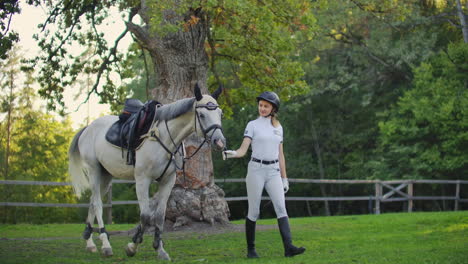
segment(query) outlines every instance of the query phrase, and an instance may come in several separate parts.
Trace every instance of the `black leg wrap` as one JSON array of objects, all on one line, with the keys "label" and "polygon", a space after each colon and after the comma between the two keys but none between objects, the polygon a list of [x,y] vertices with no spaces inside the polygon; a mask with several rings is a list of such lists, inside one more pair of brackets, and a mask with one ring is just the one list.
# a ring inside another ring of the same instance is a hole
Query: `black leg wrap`
[{"label": "black leg wrap", "polygon": [[153,244],[153,248],[156,250],[158,249],[162,240],[161,237],[161,232],[156,226],[155,231],[155,232]]},{"label": "black leg wrap", "polygon": [[93,229],[90,223],[86,223],[86,225],[85,229],[83,233],[83,237],[86,241],[87,240],[91,237],[92,232],[93,234]]},{"label": "black leg wrap", "polygon": [[140,224],[137,229],[137,231],[134,236],[133,235],[132,241],[137,244],[141,244],[143,241],[143,232],[144,234],[143,229],[141,224]]},{"label": "black leg wrap", "polygon": [[288,218],[289,217],[284,217],[277,219],[280,232],[283,242],[285,253],[284,252],[285,257],[290,257],[304,253],[305,249],[305,248],[301,247],[297,247],[292,244],[291,234],[290,229]]},{"label": "black leg wrap", "polygon": [[254,221],[252,221],[248,218],[246,218],[245,227],[246,232],[247,250],[248,250],[247,257],[250,258],[259,258],[258,254],[256,253],[255,246],[255,234],[256,222]]},{"label": "black leg wrap", "polygon": [[140,218],[140,224],[137,229],[137,231],[134,236],[133,235],[132,241],[137,244],[141,244],[143,241],[143,236],[146,228],[150,226],[150,223],[151,217],[147,215],[141,215]]}]

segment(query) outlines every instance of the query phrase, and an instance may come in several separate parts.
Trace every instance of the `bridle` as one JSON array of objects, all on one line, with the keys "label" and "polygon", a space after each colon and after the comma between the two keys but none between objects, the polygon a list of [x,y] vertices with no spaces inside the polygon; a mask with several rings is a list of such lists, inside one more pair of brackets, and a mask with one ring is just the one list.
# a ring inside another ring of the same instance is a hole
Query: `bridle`
[{"label": "bridle", "polygon": [[[205,129],[200,119],[200,115],[197,109],[202,108],[203,108],[207,109],[211,111],[215,110],[220,106],[211,102],[209,102],[206,104],[195,105],[195,112],[196,118],[194,128],[195,126],[195,134],[197,131],[197,125],[196,127],[197,122],[196,122],[198,119],[198,122],[205,138],[205,141],[210,141],[216,130],[216,129],[220,129],[222,132],[222,126],[218,124],[214,124]],[[209,135],[208,137],[208,133],[212,130],[213,130],[213,132],[210,137]]]},{"label": "bridle", "polygon": [[[183,142],[177,145],[174,140],[169,129],[167,120],[165,120],[165,126],[172,143],[176,150],[173,152],[168,148],[156,134],[154,130],[151,132],[150,137],[155,138],[163,148],[170,156],[169,160],[160,176],[156,180],[160,181],[168,169],[171,163],[173,162],[176,168],[183,171],[184,178],[185,180],[185,163],[189,160],[195,155],[196,155],[205,143],[210,142],[212,137],[217,129],[220,129],[222,132],[222,126],[218,124],[214,124],[208,127],[209,128],[204,128],[202,123],[200,119],[200,115],[198,111],[199,108],[204,108],[212,111],[217,109],[220,106],[211,102],[209,102],[206,104],[195,105],[195,115],[194,122],[195,134],[197,131],[197,119],[204,136],[203,141],[192,154],[188,157],[185,156],[185,149],[183,146]],[[178,154],[183,157],[182,164],[180,168],[175,161],[175,155]],[[213,130],[210,137],[208,133]],[[182,146],[182,153],[180,150]]]}]

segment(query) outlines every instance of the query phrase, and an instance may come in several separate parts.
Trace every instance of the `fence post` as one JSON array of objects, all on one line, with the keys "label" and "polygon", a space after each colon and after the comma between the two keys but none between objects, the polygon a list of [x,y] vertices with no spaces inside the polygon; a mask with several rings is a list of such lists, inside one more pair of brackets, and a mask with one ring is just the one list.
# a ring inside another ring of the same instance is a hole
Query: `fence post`
[{"label": "fence post", "polygon": [[413,200],[413,193],[414,191],[413,186],[413,182],[409,182],[408,185],[408,190],[407,188],[408,194],[408,211],[410,214],[413,210],[413,205],[414,207]]},{"label": "fence post", "polygon": [[459,206],[460,194],[460,180],[457,180],[456,186],[455,203],[454,210],[457,211],[458,211]]},{"label": "fence post", "polygon": [[106,212],[107,218],[106,224],[108,225],[112,224],[112,183],[110,183],[109,190],[107,196],[107,202],[109,205],[110,206],[106,208]]},{"label": "fence post", "polygon": [[375,214],[380,214],[380,202],[382,195],[382,186],[379,180],[375,184]]},{"label": "fence post", "polygon": [[308,200],[306,201],[307,209],[309,216],[313,216],[312,215],[310,207],[310,204]]}]

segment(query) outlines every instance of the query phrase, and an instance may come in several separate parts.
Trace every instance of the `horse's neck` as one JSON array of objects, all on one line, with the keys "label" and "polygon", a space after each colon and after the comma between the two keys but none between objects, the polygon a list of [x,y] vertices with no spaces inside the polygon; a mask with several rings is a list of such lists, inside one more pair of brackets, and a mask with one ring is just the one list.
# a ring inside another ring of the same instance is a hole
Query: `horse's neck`
[{"label": "horse's neck", "polygon": [[[172,139],[176,146],[180,145],[182,141],[186,138],[192,133],[194,132],[194,123],[195,125],[194,115],[192,111],[184,114],[174,119],[167,121],[161,122],[158,126],[159,131],[160,129],[161,140],[168,144],[173,144]],[[167,122],[167,127],[165,123],[165,122]]]}]

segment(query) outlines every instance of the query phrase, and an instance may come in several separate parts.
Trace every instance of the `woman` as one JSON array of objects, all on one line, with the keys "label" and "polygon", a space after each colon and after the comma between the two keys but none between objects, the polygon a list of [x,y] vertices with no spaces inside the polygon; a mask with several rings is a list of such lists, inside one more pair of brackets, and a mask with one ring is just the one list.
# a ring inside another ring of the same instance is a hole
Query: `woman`
[{"label": "woman", "polygon": [[247,258],[258,258],[255,248],[255,225],[260,213],[260,206],[262,193],[264,188],[266,189],[274,206],[280,231],[282,238],[286,257],[291,257],[295,255],[302,254],[306,249],[302,247],[298,248],[292,244],[287,212],[285,205],[285,198],[284,194],[288,191],[289,185],[286,173],[285,158],[283,152],[283,130],[281,125],[276,116],[280,106],[280,100],[276,93],[272,92],[263,92],[257,98],[259,117],[255,120],[249,122],[244,133],[244,139],[239,149],[235,150],[228,150],[224,151],[223,158],[239,158],[245,155],[251,143],[252,145],[252,155],[248,167],[248,171],[246,179],[246,183],[248,199],[248,213],[245,225],[248,254]]}]

